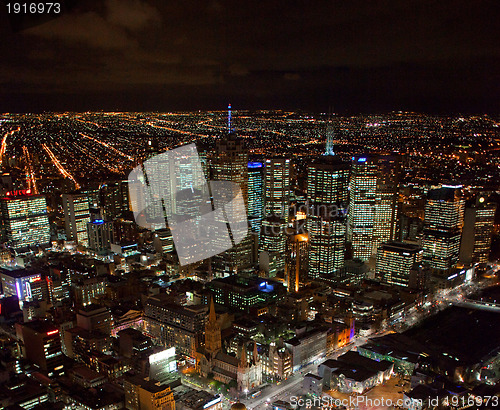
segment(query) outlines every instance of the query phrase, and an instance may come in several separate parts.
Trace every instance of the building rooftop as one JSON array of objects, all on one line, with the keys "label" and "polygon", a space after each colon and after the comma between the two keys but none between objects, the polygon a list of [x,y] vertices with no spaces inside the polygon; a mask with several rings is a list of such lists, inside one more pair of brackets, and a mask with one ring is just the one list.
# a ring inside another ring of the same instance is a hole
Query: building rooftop
[{"label": "building rooftop", "polygon": [[419,325],[402,333],[419,343],[424,351],[429,351],[437,355],[447,354],[458,359],[463,363],[470,365],[480,362],[481,360],[499,349],[500,331],[498,324],[500,317],[500,313],[496,312],[477,309],[471,309],[453,306],[428,318]]},{"label": "building rooftop", "polygon": [[49,333],[54,334],[58,333],[58,328],[50,322],[46,321],[38,320],[34,320],[36,321],[29,322],[22,324],[22,326],[30,329],[38,333],[43,333],[47,334]]}]

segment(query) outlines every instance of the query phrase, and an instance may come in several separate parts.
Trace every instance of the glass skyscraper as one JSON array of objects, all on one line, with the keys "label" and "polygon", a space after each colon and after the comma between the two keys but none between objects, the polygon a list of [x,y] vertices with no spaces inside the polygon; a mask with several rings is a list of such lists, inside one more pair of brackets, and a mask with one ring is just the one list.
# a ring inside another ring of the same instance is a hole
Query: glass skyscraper
[{"label": "glass skyscraper", "polygon": [[438,271],[448,271],[455,267],[459,257],[461,231],[463,224],[464,203],[460,195],[460,187],[444,186],[438,189],[433,189],[428,192],[427,202],[425,206],[425,213],[423,237],[423,245],[424,253],[423,258],[424,262],[431,268]]},{"label": "glass skyscraper", "polygon": [[42,195],[9,195],[0,200],[1,211],[2,215],[2,233],[3,241],[10,247],[16,249],[41,245],[45,245],[50,243],[50,226],[48,220],[46,198]]},{"label": "glass skyscraper", "polygon": [[264,166],[262,162],[248,162],[248,219],[252,232],[256,232],[260,238],[260,232],[264,207]]},{"label": "glass skyscraper", "polygon": [[359,259],[363,261],[368,261],[375,252],[374,247],[374,240],[375,212],[377,184],[377,168],[376,159],[372,157],[362,156],[355,156],[352,161],[352,170],[350,182],[350,196],[348,218],[348,227],[347,238],[352,243],[353,258]]},{"label": "glass skyscraper", "polygon": [[320,276],[331,276],[339,272],[344,265],[346,228],[345,209],[348,198],[349,164],[339,161],[336,157],[326,156],[317,162],[312,164],[308,167],[307,191],[307,229],[309,236],[309,265],[308,274],[310,278],[316,278]]}]

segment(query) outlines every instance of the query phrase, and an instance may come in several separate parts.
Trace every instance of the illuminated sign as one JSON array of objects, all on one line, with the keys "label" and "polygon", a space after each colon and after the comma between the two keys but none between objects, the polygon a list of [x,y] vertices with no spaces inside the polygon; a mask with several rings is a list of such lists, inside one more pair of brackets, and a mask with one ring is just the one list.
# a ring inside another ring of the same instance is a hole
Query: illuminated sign
[{"label": "illuminated sign", "polygon": [[172,347],[167,349],[149,356],[149,361],[150,365],[161,361],[166,360],[175,356],[175,347]]},{"label": "illuminated sign", "polygon": [[36,282],[41,280],[41,276],[33,276],[35,277],[30,277],[29,281],[32,282]]},{"label": "illuminated sign", "polygon": [[95,224],[103,224],[104,222],[105,221],[101,219],[97,219],[92,222]]},{"label": "illuminated sign", "polygon": [[248,168],[259,168],[263,167],[263,164],[260,162],[249,162],[248,164]]},{"label": "illuminated sign", "polygon": [[362,157],[364,158],[360,158],[359,157],[358,162],[366,162],[367,160],[367,158],[366,158]]},{"label": "illuminated sign", "polygon": [[23,196],[30,195],[31,193],[31,189],[26,189],[28,190],[17,190],[9,191],[5,194],[8,196]]},{"label": "illuminated sign", "polygon": [[221,401],[221,397],[220,396],[215,399],[210,401],[203,405],[203,409],[206,409],[214,405],[215,404],[219,403]]},{"label": "illuminated sign", "polygon": [[48,336],[53,335],[58,333],[58,330],[52,330],[54,331],[50,331],[46,333]]},{"label": "illuminated sign", "polygon": [[449,280],[453,279],[459,275],[456,273],[452,275],[447,278]]}]

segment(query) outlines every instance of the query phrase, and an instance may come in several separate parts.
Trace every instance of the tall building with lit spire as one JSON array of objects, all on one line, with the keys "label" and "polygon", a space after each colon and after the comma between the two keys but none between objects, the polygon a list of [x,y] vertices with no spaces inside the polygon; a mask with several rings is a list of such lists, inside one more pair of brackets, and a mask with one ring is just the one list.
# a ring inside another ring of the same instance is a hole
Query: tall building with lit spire
[{"label": "tall building with lit spire", "polygon": [[[215,152],[211,160],[211,180],[229,181],[236,183],[240,187],[243,197],[246,209],[248,209],[248,154],[244,146],[243,140],[237,136],[233,129],[231,117],[231,109],[229,109],[228,116],[228,133],[217,140]],[[252,258],[253,252],[253,241],[249,232],[246,237],[239,243],[228,250],[213,257],[212,262],[212,269],[216,277],[222,277],[240,272],[251,267],[253,262]]]}]

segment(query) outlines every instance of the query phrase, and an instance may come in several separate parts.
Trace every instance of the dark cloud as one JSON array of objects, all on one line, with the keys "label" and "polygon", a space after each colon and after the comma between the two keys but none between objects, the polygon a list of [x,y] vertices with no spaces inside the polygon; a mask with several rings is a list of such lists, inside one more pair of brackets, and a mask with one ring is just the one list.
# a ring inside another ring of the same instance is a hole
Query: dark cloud
[{"label": "dark cloud", "polygon": [[59,18],[18,33],[9,31],[8,26],[0,24],[0,32],[5,40],[0,45],[0,107],[1,111],[44,109],[97,109],[117,104],[116,109],[132,110],[153,109],[177,109],[217,108],[229,101],[243,108],[276,107],[319,109],[333,105],[338,111],[401,109],[452,111],[458,110],[498,112],[499,106],[500,4],[493,0],[474,0],[343,1],[327,0],[286,2],[277,0],[237,2],[227,0],[168,2],[161,0],[104,0],[82,2]]}]

